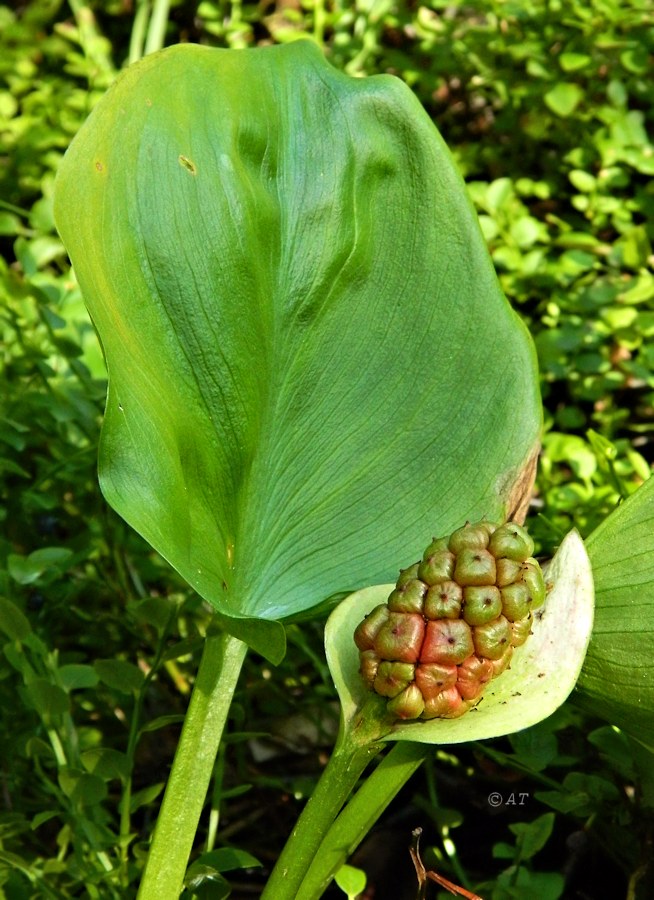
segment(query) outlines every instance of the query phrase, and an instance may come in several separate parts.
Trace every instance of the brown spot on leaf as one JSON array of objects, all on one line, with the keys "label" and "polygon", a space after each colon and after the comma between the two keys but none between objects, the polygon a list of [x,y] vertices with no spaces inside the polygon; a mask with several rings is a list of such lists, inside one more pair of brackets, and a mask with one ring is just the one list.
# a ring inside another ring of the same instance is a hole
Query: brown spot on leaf
[{"label": "brown spot on leaf", "polygon": [[191,174],[195,176],[197,174],[197,170],[195,165],[192,160],[187,157],[181,154],[178,159],[180,164],[184,168]]},{"label": "brown spot on leaf", "polygon": [[514,521],[520,524],[524,523],[531,498],[536,475],[538,457],[540,450],[540,442],[536,442],[524,463],[519,469],[503,475],[498,485],[500,496],[506,497],[506,519]]}]

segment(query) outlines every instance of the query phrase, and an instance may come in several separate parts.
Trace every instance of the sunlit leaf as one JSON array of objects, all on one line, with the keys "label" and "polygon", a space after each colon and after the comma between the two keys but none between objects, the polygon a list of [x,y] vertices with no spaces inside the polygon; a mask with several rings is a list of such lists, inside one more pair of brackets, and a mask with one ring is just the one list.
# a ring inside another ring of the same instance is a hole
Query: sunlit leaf
[{"label": "sunlit leaf", "polygon": [[501,295],[476,219],[448,151],[407,86],[390,77],[351,79],[328,66],[315,44],[302,41],[285,46],[231,52],[190,45],[173,47],[128,69],[93,112],[60,166],[55,199],[55,215],[106,354],[110,386],[99,461],[101,485],[110,503],[219,611],[223,625],[273,660],[283,654],[283,632],[269,621],[301,613],[334,593],[390,578],[396,565],[430,528],[444,532],[465,518],[500,517],[520,506],[528,495],[541,422],[532,342]]}]

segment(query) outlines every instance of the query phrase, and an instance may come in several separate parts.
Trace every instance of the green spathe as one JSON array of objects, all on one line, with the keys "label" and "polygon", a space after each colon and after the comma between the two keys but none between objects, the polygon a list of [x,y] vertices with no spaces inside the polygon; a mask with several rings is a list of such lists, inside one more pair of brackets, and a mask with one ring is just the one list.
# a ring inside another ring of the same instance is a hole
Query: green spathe
[{"label": "green spathe", "polygon": [[510,515],[512,487],[527,465],[539,437],[540,411],[533,349],[529,337],[501,295],[478,225],[449,153],[418,102],[402,83],[388,76],[353,80],[331,68],[311,41],[241,52],[177,45],[128,68],[92,113],[63,160],[55,190],[55,216],[106,354],[109,393],[100,451],[100,483],[109,502],[218,610],[226,627],[273,659],[283,654],[281,628],[268,622],[305,611],[337,591],[392,578],[394,560],[404,558],[431,527],[445,533],[453,522]]}]

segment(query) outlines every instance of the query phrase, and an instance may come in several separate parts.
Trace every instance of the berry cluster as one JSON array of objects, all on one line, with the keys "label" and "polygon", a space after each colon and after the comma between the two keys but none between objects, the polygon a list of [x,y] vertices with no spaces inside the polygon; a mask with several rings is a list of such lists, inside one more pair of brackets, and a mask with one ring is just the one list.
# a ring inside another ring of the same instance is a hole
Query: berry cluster
[{"label": "berry cluster", "polygon": [[499,526],[484,522],[461,527],[448,537],[436,539],[427,547],[422,560],[402,571],[387,603],[377,606],[355,630],[354,640],[360,652],[360,672],[372,690],[388,699],[388,710],[398,719],[454,718],[464,713],[478,702],[485,685],[509,666],[514,648],[524,643],[530,634],[534,611],[545,601],[545,582],[538,562],[531,556],[535,545],[524,528],[511,522]]}]

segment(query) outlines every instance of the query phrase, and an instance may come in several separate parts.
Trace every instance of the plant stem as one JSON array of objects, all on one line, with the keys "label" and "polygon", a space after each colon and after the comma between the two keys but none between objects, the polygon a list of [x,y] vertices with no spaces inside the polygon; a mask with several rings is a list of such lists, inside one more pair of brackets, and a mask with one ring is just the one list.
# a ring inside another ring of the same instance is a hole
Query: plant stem
[{"label": "plant stem", "polygon": [[312,861],[298,891],[296,900],[316,900],[321,896],[335,874],[366,835],[372,826],[411,776],[434,749],[431,745],[408,742],[398,742],[357,792],[337,818],[327,833]]},{"label": "plant stem", "polygon": [[246,644],[226,633],[207,636],[195,684],[159,815],[138,896],[139,900],[177,900],[181,892],[186,868],[209,785],[218,748],[247,648]]},{"label": "plant stem", "polygon": [[137,4],[130,37],[128,63],[131,64],[139,60],[143,57],[143,53],[148,23],[150,15],[150,4],[149,0],[137,0]]},{"label": "plant stem", "polygon": [[147,55],[162,49],[164,45],[166,29],[168,23],[170,0],[154,0],[154,3],[148,29],[145,43],[144,54]]},{"label": "plant stem", "polygon": [[324,837],[368,764],[383,747],[380,737],[389,730],[388,723],[383,724],[379,713],[378,697],[373,696],[342,729],[335,749],[329,761],[293,830],[280,856],[260,900],[296,900],[300,886],[318,851]]}]

